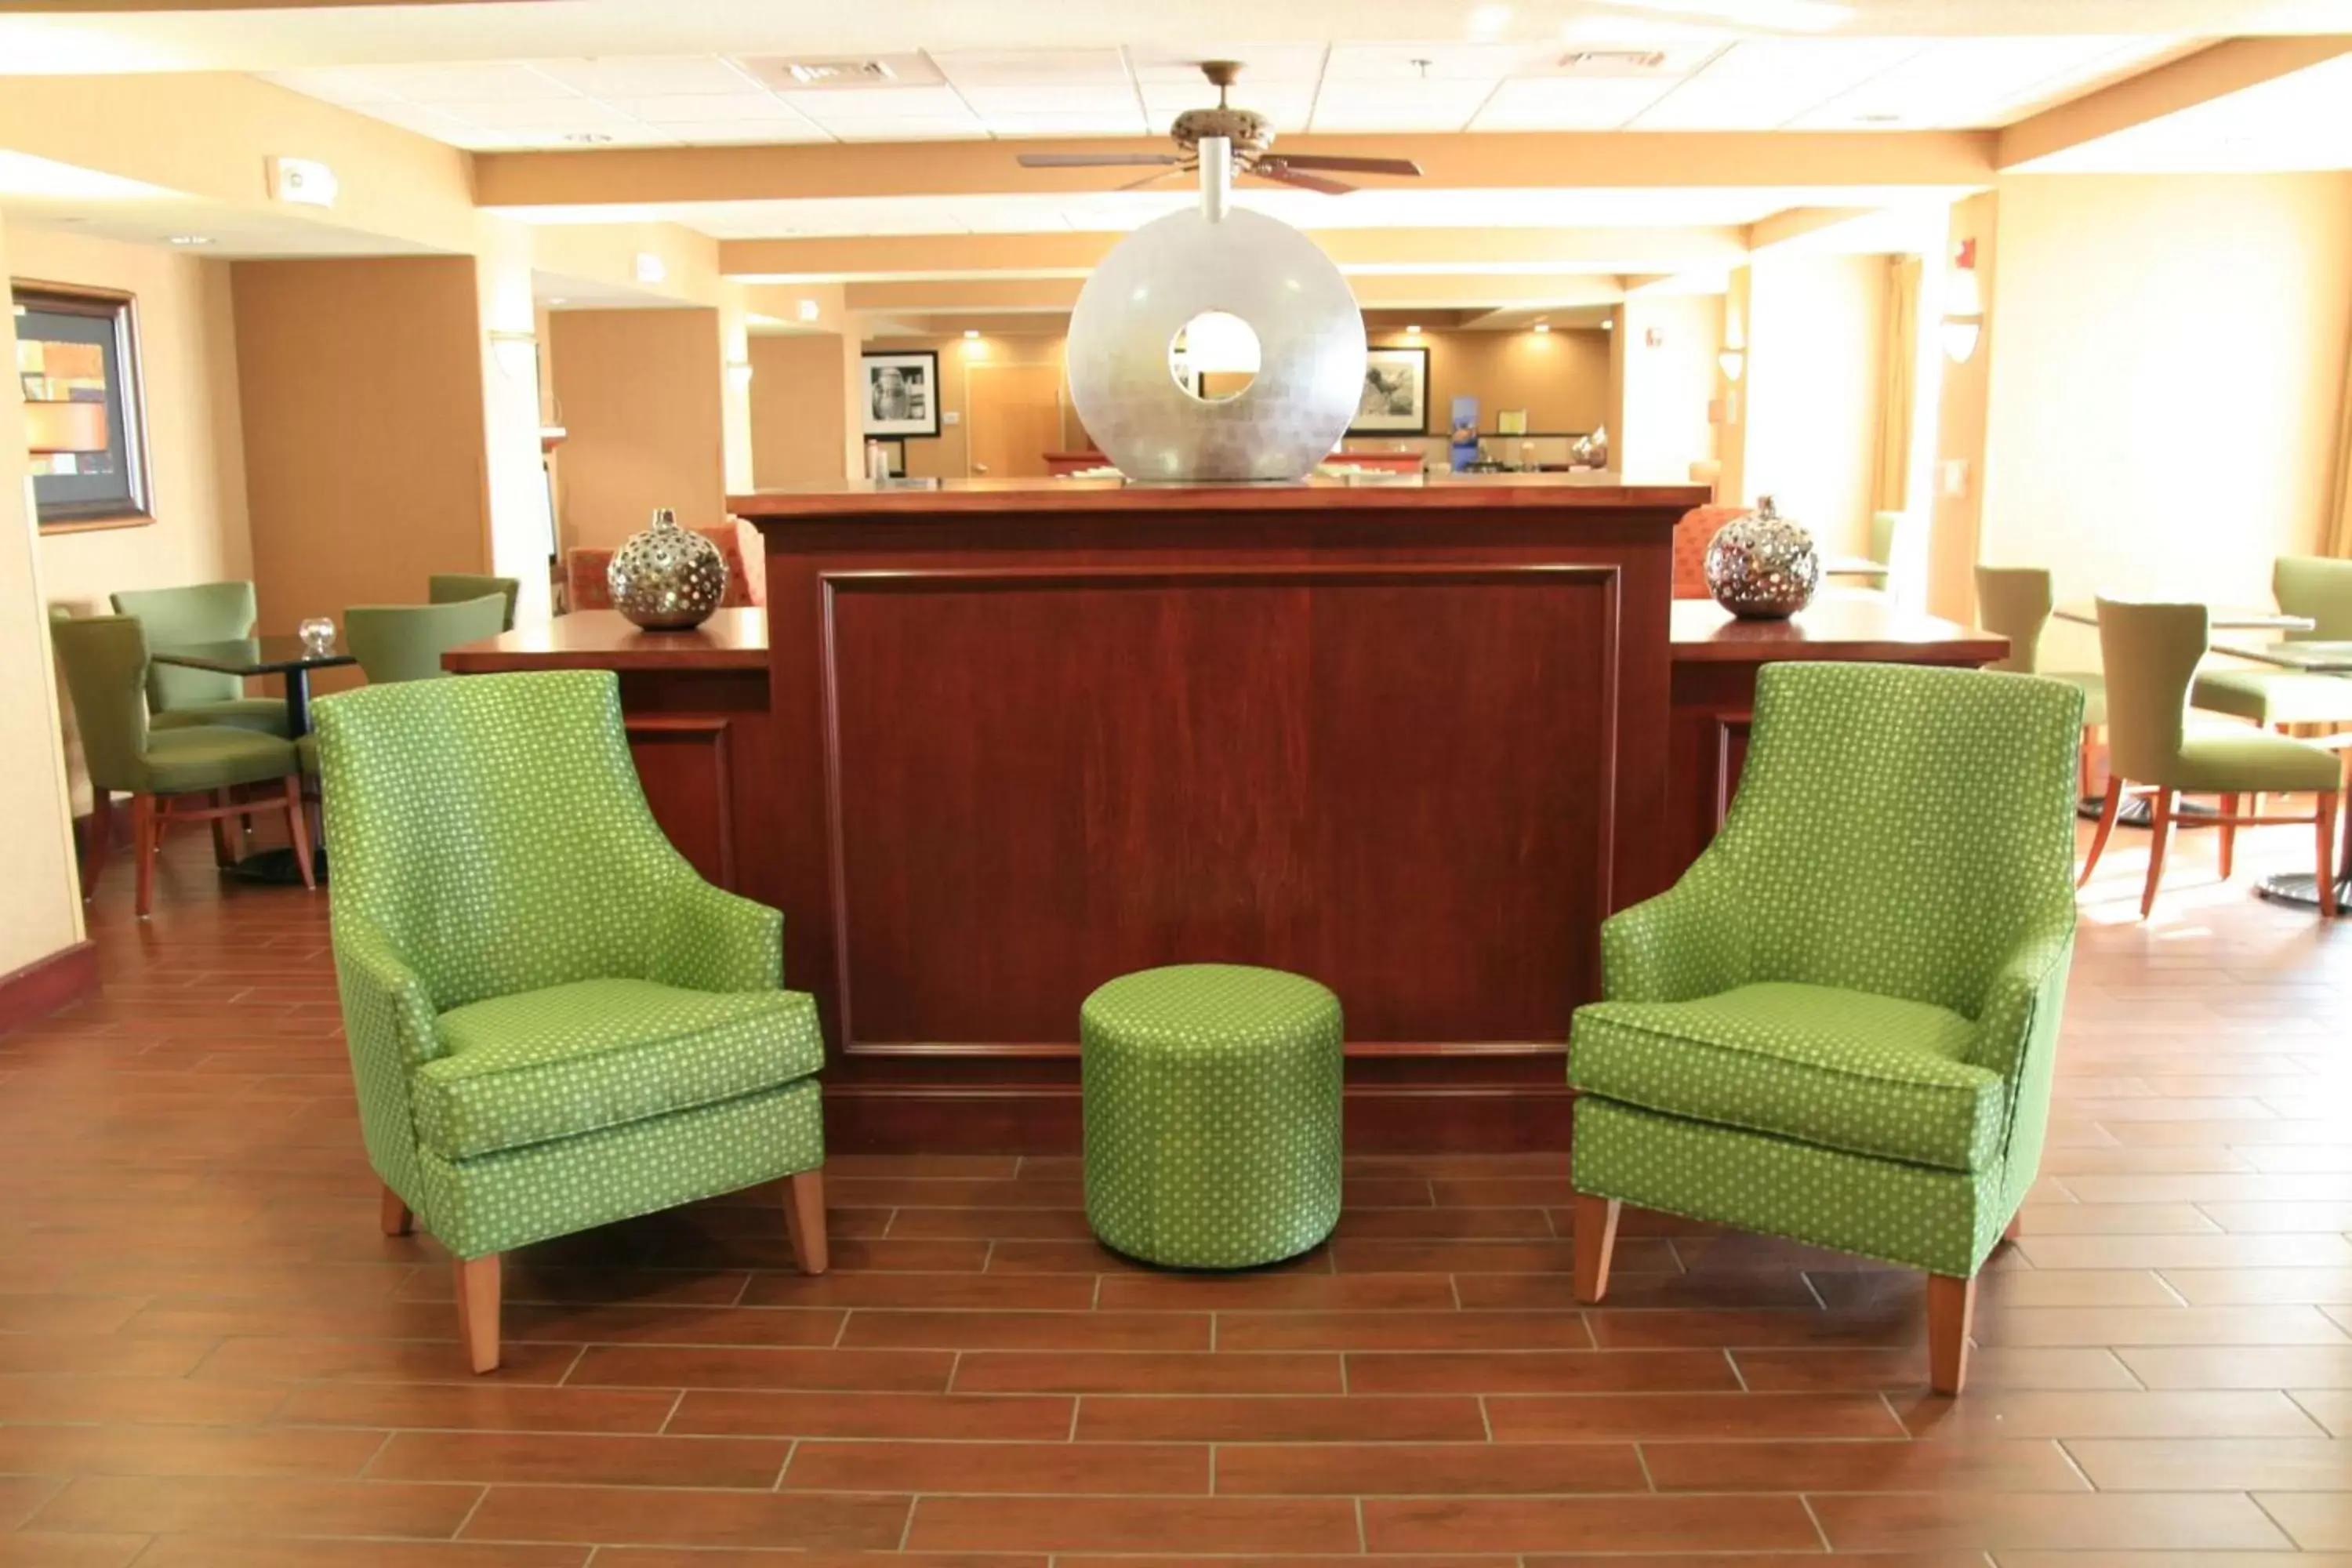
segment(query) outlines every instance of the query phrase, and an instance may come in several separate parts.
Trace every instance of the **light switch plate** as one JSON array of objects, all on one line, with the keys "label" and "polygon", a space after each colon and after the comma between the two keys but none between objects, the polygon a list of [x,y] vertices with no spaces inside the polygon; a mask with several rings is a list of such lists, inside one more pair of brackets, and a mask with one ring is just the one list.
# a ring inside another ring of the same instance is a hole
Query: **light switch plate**
[{"label": "light switch plate", "polygon": [[942,426],[955,426],[960,424],[960,411],[950,410],[942,410],[940,416]]}]

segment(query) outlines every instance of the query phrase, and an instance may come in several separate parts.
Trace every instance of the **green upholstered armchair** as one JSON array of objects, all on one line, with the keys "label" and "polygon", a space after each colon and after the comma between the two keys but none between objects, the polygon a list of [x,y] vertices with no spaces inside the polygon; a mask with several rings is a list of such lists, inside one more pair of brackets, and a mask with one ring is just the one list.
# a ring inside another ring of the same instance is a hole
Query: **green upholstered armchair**
[{"label": "green upholstered armchair", "polygon": [[[216,642],[249,637],[257,618],[255,587],[250,581],[235,581],[158,589],[119,592],[110,596],[115,613],[138,618],[151,645]],[[242,677],[218,672],[154,663],[146,677],[152,721],[158,730],[190,724],[225,724],[283,737],[289,734],[285,704],[278,699],[246,697]]]},{"label": "green upholstered armchair", "polygon": [[[2352,724],[2352,681],[2338,676],[2295,671],[2218,668],[2196,676],[2189,700],[2193,707],[2244,719],[2266,728],[2302,723],[2334,725]],[[2287,634],[2286,640],[2352,640],[2352,560],[2286,556],[2274,561],[2273,591],[2280,611],[2313,620],[2311,631]]]},{"label": "green upholstered armchair", "polygon": [[216,856],[224,864],[235,859],[227,819],[252,816],[258,804],[230,801],[228,792],[240,786],[281,782],[289,837],[305,885],[313,883],[312,860],[294,745],[283,738],[229,724],[184,724],[171,728],[152,728],[147,709],[148,650],[140,618],[126,615],[51,618],[51,637],[68,691],[92,793],[92,824],[83,879],[85,898],[94,892],[110,842],[113,794],[131,794],[136,878],[135,914],[144,921],[152,912],[156,853],[170,821],[209,820],[214,824]]},{"label": "green upholstered armchair", "polygon": [[1602,1299],[1620,1201],[1926,1269],[1932,1384],[1941,1393],[1960,1389],[1977,1271],[2011,1223],[2039,1163],[2076,918],[2070,882],[2074,763],[2083,699],[2074,687],[2020,675],[1827,662],[1770,665],[1760,670],[1745,775],[1722,832],[1673,889],[1612,917],[1602,927],[1604,1000],[1576,1012],[1568,1072],[1574,1089],[1577,1290],[1585,1301]]},{"label": "green upholstered armchair", "polygon": [[396,1235],[416,1219],[455,1256],[461,1327],[477,1373],[499,1364],[499,1254],[539,1241],[789,1176],[788,1226],[803,1269],[824,1270],[819,1026],[811,997],[782,989],[782,915],[703,882],[651,817],[624,735],[614,674],[568,671],[404,682],[339,694],[316,705],[326,820],[333,847],[332,945],[367,1152],[384,1186],[383,1226]]},{"label": "green upholstered armchair", "polygon": [[518,578],[478,574],[438,574],[428,576],[427,602],[434,605],[462,603],[488,595],[499,595],[503,600],[503,615],[498,631],[512,630],[520,582]]}]

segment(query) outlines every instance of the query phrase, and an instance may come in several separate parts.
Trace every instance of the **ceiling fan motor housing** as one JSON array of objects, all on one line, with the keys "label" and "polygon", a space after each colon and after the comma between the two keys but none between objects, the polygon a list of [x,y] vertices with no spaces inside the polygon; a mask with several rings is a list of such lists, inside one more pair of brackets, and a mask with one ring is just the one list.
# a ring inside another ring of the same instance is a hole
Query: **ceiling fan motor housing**
[{"label": "ceiling fan motor housing", "polygon": [[1178,116],[1171,127],[1171,136],[1188,154],[1196,153],[1199,142],[1206,138],[1223,137],[1231,142],[1236,155],[1246,156],[1263,153],[1275,142],[1276,131],[1270,119],[1255,111],[1234,107],[1220,106],[1186,110]]}]

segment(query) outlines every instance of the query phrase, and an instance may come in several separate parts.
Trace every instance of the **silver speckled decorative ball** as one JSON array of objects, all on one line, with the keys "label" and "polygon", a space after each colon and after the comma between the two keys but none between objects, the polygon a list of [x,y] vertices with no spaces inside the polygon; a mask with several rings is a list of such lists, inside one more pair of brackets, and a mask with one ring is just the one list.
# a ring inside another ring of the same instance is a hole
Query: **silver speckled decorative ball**
[{"label": "silver speckled decorative ball", "polygon": [[[1360,309],[1339,269],[1307,235],[1263,214],[1234,207],[1213,220],[1199,209],[1175,212],[1139,227],[1112,249],[1086,281],[1074,309],[1066,343],[1072,400],[1087,431],[1129,480],[1295,481],[1313,471],[1344,436],[1359,405],[1365,373],[1366,343]],[[1257,336],[1261,359],[1255,381],[1230,399],[1204,402],[1179,386],[1170,366],[1171,340],[1196,316],[1209,310],[1230,313],[1244,321]]]},{"label": "silver speckled decorative ball", "polygon": [[1809,531],[1795,522],[1779,516],[1769,496],[1760,498],[1756,511],[1732,520],[1714,535],[1704,559],[1705,580],[1717,601],[1739,617],[1765,619],[1785,618],[1804,608],[1815,593],[1820,578],[1820,562]]},{"label": "silver speckled decorative ball", "polygon": [[678,526],[673,510],[664,508],[655,510],[650,527],[624,542],[606,568],[608,586],[615,609],[642,628],[660,630],[688,629],[700,625],[719,606],[728,584],[728,570],[723,553],[709,539]]}]

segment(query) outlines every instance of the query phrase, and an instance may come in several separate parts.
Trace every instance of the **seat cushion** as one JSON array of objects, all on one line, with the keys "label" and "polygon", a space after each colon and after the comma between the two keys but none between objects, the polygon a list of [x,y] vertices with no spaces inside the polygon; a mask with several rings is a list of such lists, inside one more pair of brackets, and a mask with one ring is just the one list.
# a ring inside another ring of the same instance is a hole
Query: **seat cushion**
[{"label": "seat cushion", "polygon": [[147,787],[156,793],[175,794],[282,778],[297,769],[293,744],[280,738],[227,725],[195,725],[151,731],[143,761]]},{"label": "seat cushion", "polygon": [[2200,793],[2317,791],[2337,789],[2342,784],[2342,765],[2336,752],[2266,732],[2223,726],[2211,731],[2193,731],[2184,739],[2173,776],[2149,781]]},{"label": "seat cushion", "polygon": [[157,711],[151,717],[151,729],[161,730],[207,724],[230,726],[285,738],[289,732],[287,709],[283,700],[267,698],[234,698],[217,700],[195,702]]},{"label": "seat cushion", "polygon": [[1569,1079],[1581,1092],[1675,1116],[1767,1133],[1818,1146],[1967,1173],[1987,1169],[1996,1156],[2004,1119],[2005,1092],[1999,1074],[1964,1060],[1976,1031],[1970,1020],[1937,1006],[1826,987],[1777,983],[1747,985],[1713,996],[1683,1003],[1600,1003],[1579,1008],[1573,1022]]},{"label": "seat cushion", "polygon": [[2199,674],[2193,685],[2190,700],[2193,707],[2242,718],[2264,726],[2292,722],[2352,722],[2352,679],[2331,675],[2224,668]]},{"label": "seat cushion", "polygon": [[633,979],[579,982],[470,1004],[440,1015],[438,1025],[445,1053],[415,1072],[412,1096],[416,1133],[423,1145],[447,1158],[463,1158],[603,1130],[772,1089],[811,1075],[823,1064],[814,1004],[805,994],[779,991],[705,994]]},{"label": "seat cushion", "polygon": [[2074,686],[2083,692],[2084,700],[2084,721],[2086,727],[2103,724],[2105,721],[2105,677],[2099,672],[2040,672],[2043,677]]}]

